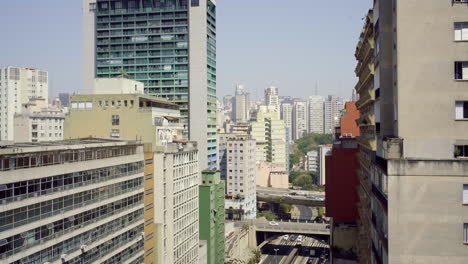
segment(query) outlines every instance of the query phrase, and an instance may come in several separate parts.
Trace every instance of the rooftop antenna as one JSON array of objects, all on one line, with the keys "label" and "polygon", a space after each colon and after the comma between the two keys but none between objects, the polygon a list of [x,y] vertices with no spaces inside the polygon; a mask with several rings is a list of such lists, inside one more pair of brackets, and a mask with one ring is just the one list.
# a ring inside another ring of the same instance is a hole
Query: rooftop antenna
[{"label": "rooftop antenna", "polygon": [[318,81],[316,81],[315,86],[315,92],[314,90],[315,95],[318,95]]}]

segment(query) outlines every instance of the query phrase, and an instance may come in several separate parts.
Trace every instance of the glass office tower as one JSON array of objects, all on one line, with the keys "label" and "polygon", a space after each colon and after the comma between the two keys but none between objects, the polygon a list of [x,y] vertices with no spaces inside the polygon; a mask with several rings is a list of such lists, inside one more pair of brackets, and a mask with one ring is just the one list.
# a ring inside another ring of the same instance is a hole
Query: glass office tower
[{"label": "glass office tower", "polygon": [[94,78],[109,78],[121,76],[144,82],[145,86],[145,93],[169,100],[178,104],[181,111],[181,121],[184,125],[186,137],[198,142],[200,157],[200,168],[215,168],[216,164],[216,10],[214,0],[84,0],[84,52],[85,60],[84,67],[85,93],[93,90]]}]

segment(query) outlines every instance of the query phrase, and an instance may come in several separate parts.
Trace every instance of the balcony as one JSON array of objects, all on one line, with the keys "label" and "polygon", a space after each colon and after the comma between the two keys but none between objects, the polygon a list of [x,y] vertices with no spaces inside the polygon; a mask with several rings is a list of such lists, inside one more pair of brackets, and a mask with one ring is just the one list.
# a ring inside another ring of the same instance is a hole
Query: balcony
[{"label": "balcony", "polygon": [[360,96],[359,100],[356,105],[358,108],[359,109],[360,109],[369,104],[375,101],[375,93],[373,89],[368,89],[365,91],[360,92]]}]

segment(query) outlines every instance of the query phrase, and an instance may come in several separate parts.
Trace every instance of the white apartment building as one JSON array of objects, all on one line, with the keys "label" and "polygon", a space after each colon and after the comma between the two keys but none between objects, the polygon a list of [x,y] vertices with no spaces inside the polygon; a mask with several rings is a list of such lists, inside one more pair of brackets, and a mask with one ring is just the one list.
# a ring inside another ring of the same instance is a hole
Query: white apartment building
[{"label": "white apartment building", "polygon": [[286,131],[287,137],[287,142],[290,142],[292,139],[292,124],[293,126],[292,117],[293,105],[288,103],[285,103],[281,105],[281,120],[283,120],[285,124]]},{"label": "white apartment building", "polygon": [[237,85],[236,89],[236,93],[234,98],[233,107],[233,120],[240,123],[247,122],[250,118],[250,98],[249,100],[250,95],[244,91],[244,86],[242,85]]},{"label": "white apartment building", "polygon": [[324,133],[327,134],[334,134],[335,128],[335,127],[339,125],[341,114],[342,109],[343,110],[344,106],[344,102],[342,98],[333,95],[329,95],[327,99],[324,103]]},{"label": "white apartment building", "polygon": [[232,134],[220,134],[220,157],[221,161],[220,165],[221,174],[226,183],[226,195],[225,208],[229,219],[256,219],[256,163],[255,159],[256,151],[256,142],[250,135]]},{"label": "white apartment building", "polygon": [[105,264],[122,263],[142,263],[144,254],[143,250],[144,212],[144,161],[143,146],[140,142],[91,138],[51,142],[4,145],[0,150],[0,239],[1,243],[0,263],[93,263],[97,262]]},{"label": "white apartment building", "polygon": [[199,200],[198,187],[201,181],[198,158],[198,151],[194,142],[173,142],[166,146],[165,151],[154,153],[154,190],[156,195],[154,195],[155,219],[154,219],[157,231],[156,244],[156,263],[193,264],[198,264],[199,230],[199,207],[198,209]]},{"label": "white apartment building", "polygon": [[318,177],[316,181],[318,186],[325,185],[326,183],[326,169],[325,162],[326,156],[331,155],[331,150],[332,146],[330,145],[320,145],[318,149]]},{"label": "white apartment building", "polygon": [[48,99],[48,72],[32,68],[11,67],[0,67],[0,141],[14,141],[14,118],[15,114],[20,113],[22,104],[27,103],[30,99],[39,98]]},{"label": "white apartment building", "polygon": [[62,109],[48,107],[45,99],[34,99],[29,101],[29,103],[23,105],[21,113],[14,115],[14,142],[32,142],[53,141],[62,140],[63,138],[64,124],[65,114]]},{"label": "white apartment building", "polygon": [[324,98],[321,96],[311,96],[307,99],[308,107],[308,132],[311,133],[324,133]]},{"label": "white apartment building", "polygon": [[287,146],[285,125],[283,120],[279,119],[275,107],[269,106],[261,105],[257,112],[256,121],[251,123],[251,132],[252,138],[256,140],[256,162],[267,161],[287,167]]},{"label": "white apartment building", "polygon": [[318,157],[318,151],[309,151],[306,156],[306,169],[307,171],[316,172],[318,171],[319,162]]},{"label": "white apartment building", "polygon": [[293,140],[296,140],[302,138],[304,134],[308,132],[308,120],[307,116],[308,112],[307,106],[307,102],[302,100],[296,100],[294,103],[293,109],[292,122],[293,131],[292,132]]},{"label": "white apartment building", "polygon": [[268,106],[274,106],[278,114],[278,117],[280,117],[280,113],[281,111],[280,107],[279,90],[277,87],[269,86],[271,87],[266,88],[264,94],[265,92],[265,104]]}]

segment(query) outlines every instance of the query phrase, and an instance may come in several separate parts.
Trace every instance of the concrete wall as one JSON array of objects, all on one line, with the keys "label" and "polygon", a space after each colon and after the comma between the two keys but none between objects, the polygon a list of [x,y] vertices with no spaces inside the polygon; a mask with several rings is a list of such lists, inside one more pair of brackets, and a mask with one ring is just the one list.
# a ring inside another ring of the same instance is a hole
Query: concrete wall
[{"label": "concrete wall", "polygon": [[398,103],[398,136],[404,138],[404,156],[410,158],[453,158],[455,140],[467,139],[468,121],[455,121],[455,100],[468,100],[467,81],[454,81],[454,61],[468,61],[468,43],[454,41],[454,22],[468,22],[468,10],[466,4],[452,4],[452,1],[441,1],[433,0],[423,6],[419,0],[399,0],[396,6],[396,29],[398,37],[396,41],[398,66],[396,72],[398,87],[397,99]]},{"label": "concrete wall", "polygon": [[460,161],[435,161],[431,162],[417,161],[391,161],[388,168],[389,176],[388,202],[389,250],[389,263],[393,264],[422,263],[445,263],[458,264],[467,263],[468,255],[467,245],[463,244],[463,224],[468,222],[468,208],[464,206],[462,198],[463,184],[468,184],[468,162]]}]

